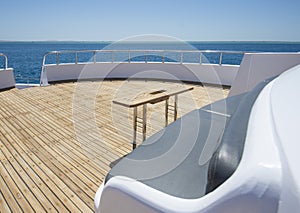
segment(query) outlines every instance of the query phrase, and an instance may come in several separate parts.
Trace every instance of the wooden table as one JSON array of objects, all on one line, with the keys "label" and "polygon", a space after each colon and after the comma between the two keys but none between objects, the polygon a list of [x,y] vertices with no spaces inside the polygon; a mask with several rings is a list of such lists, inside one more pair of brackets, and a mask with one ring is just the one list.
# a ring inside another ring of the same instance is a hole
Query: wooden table
[{"label": "wooden table", "polygon": [[[141,97],[139,96],[133,99],[126,97],[119,98],[113,101],[113,103],[129,108],[133,108],[133,149],[137,148],[136,147],[137,129],[137,123],[142,123],[143,142],[146,138],[146,128],[147,108],[147,103],[154,104],[165,100],[165,126],[168,126],[168,121],[169,107],[173,107],[174,115],[174,122],[177,118],[178,96],[180,94],[194,89],[190,85],[189,87],[177,85],[178,86],[167,87],[149,91]],[[141,119],[137,115],[137,107],[143,105],[143,114]],[[169,105],[169,98],[174,96],[174,105]]]}]

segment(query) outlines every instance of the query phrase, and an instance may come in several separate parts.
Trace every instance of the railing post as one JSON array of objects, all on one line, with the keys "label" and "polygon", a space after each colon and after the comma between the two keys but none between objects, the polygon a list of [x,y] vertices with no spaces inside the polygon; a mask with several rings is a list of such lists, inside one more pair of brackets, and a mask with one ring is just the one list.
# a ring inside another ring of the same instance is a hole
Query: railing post
[{"label": "railing post", "polygon": [[145,63],[149,62],[148,61],[148,51],[144,52],[146,53],[145,55],[146,59],[145,57]]},{"label": "railing post", "polygon": [[49,54],[47,53],[45,54],[44,55],[42,65],[42,69],[40,77],[40,86],[44,86],[48,85],[47,73],[46,72],[45,68],[46,60],[46,56]]},{"label": "railing post", "polygon": [[76,50],[75,55],[75,64],[78,64],[78,52]]},{"label": "railing post", "polygon": [[93,54],[93,61],[95,65],[96,62],[96,51],[94,51]]},{"label": "railing post", "polygon": [[5,58],[5,69],[9,68],[8,67],[8,58],[5,54],[4,56]]},{"label": "railing post", "polygon": [[113,49],[111,53],[112,55],[111,62],[114,63],[114,53]]},{"label": "railing post", "polygon": [[223,54],[224,53],[220,52],[219,65],[222,65],[222,58]]},{"label": "railing post", "polygon": [[202,52],[200,52],[200,64],[202,64]]},{"label": "railing post", "polygon": [[183,52],[181,52],[180,57],[180,62],[182,65],[183,61]]},{"label": "railing post", "polygon": [[164,63],[165,59],[165,52],[163,50],[162,55],[162,63]]},{"label": "railing post", "polygon": [[[8,57],[4,54],[0,53],[0,56],[3,56],[4,58],[4,67],[2,68],[7,69],[8,67]],[[1,65],[0,67],[1,69]]]},{"label": "railing post", "polygon": [[46,56],[48,55],[44,54],[42,64],[42,66],[43,68],[46,62]]},{"label": "railing post", "polygon": [[59,65],[59,54],[60,53],[56,52],[56,65]]},{"label": "railing post", "polygon": [[128,63],[132,62],[130,60],[130,50],[128,50]]}]

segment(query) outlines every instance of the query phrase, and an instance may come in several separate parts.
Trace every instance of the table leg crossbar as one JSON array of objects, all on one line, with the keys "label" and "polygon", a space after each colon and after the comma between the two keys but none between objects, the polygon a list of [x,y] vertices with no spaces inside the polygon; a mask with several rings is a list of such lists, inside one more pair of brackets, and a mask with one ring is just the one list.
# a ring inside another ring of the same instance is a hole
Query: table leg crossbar
[{"label": "table leg crossbar", "polygon": [[[138,117],[138,111],[137,106],[133,108],[133,140],[132,145],[133,143],[133,149],[137,148],[136,147],[137,135],[137,127],[141,127],[142,129],[143,141],[146,140],[146,133],[147,115],[147,104],[143,104],[143,109],[142,118]],[[178,95],[175,95],[174,100],[174,105],[170,105],[169,102],[169,98],[165,100],[165,126],[169,125],[168,124],[169,111],[172,111],[174,114],[174,122],[177,118],[177,114],[178,100]],[[137,125],[140,124],[141,124],[141,126]]]},{"label": "table leg crossbar", "polygon": [[169,112],[172,111],[174,116],[174,121],[177,120],[177,116],[178,104],[178,95],[175,95],[174,100],[174,105],[169,104],[169,99],[166,100],[165,105],[165,126],[169,125],[168,124],[168,122]]}]

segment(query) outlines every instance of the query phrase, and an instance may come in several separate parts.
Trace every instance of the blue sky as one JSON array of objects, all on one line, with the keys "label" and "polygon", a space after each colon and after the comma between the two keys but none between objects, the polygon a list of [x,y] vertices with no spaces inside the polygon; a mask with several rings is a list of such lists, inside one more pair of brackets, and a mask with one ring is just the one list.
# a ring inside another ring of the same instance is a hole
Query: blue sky
[{"label": "blue sky", "polygon": [[108,0],[104,1],[100,0],[10,0],[1,2],[0,40],[21,40],[25,41],[38,40],[68,40],[91,41],[115,41],[133,36],[144,34],[156,34],[169,36],[188,41],[300,41],[300,0],[174,0]]}]

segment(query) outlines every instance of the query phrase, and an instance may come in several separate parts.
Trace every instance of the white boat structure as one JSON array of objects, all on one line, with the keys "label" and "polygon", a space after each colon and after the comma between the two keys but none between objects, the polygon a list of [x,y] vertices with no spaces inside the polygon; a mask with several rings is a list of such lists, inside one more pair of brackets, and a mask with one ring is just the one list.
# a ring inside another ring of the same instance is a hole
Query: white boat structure
[{"label": "white boat structure", "polygon": [[7,55],[0,53],[0,57],[3,57],[4,59],[4,67],[1,69],[0,67],[0,90],[14,88],[16,83],[15,82],[14,74],[13,72],[13,68],[9,68],[8,65],[8,60]]},{"label": "white boat structure", "polygon": [[[202,55],[209,51],[133,50],[94,50],[89,52],[94,56],[90,62],[81,62],[78,57],[82,51],[65,52],[61,51],[47,53],[44,57],[40,86],[46,86],[53,83],[83,80],[87,82],[102,79],[131,79],[201,83],[203,85],[225,85],[231,88],[228,97],[188,113],[150,137],[117,163],[106,175],[105,181],[100,185],[94,199],[95,212],[110,212],[251,212],[292,212],[300,207],[300,169],[297,165],[299,148],[297,128],[300,117],[300,102],[297,97],[300,90],[300,53],[244,53],[241,65],[227,65],[222,63],[222,57],[226,54],[239,54],[235,52],[219,52],[219,64],[203,63]],[[186,53],[199,54],[199,63],[187,63],[183,60]],[[73,63],[60,63],[60,56],[64,54],[75,55]],[[179,61],[169,62],[164,59],[171,52],[179,55]],[[151,53],[162,56],[161,62],[150,61],[148,57]],[[120,61],[115,59],[116,52],[124,52],[128,59]],[[106,62],[99,62],[97,58],[98,54],[106,54],[110,56]],[[145,61],[133,61],[131,55],[144,55]],[[55,63],[46,64],[48,55],[54,56]]]}]

